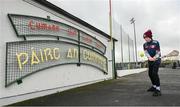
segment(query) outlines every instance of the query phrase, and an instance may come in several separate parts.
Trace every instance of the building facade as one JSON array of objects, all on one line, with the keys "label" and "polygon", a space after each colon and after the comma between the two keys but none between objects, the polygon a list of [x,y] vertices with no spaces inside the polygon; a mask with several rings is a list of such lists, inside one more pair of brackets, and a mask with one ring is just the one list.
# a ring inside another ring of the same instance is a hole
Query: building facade
[{"label": "building facade", "polygon": [[113,46],[111,46],[110,39],[111,37],[107,34],[78,18],[70,14],[64,10],[56,6],[45,0],[0,0],[0,7],[1,11],[0,16],[0,22],[1,26],[0,29],[1,33],[0,46],[0,54],[1,52],[0,61],[0,105],[6,105],[25,100],[50,94],[63,91],[69,89],[106,80],[114,78],[114,65],[115,60],[114,49],[114,45],[115,39],[113,39]]}]

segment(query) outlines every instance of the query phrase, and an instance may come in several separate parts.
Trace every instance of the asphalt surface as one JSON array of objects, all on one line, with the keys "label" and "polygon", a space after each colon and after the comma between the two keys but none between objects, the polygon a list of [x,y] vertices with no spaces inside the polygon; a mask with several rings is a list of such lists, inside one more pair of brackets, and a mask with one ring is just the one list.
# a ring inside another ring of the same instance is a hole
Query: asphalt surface
[{"label": "asphalt surface", "polygon": [[152,96],[152,92],[148,92],[146,91],[151,85],[150,81],[148,77],[147,72],[144,72],[123,77],[120,78],[115,80],[111,80],[94,84],[62,92],[30,100],[13,104],[13,106],[180,106],[180,69],[167,69],[161,68],[159,72],[161,83],[162,96],[160,96],[156,97]]}]

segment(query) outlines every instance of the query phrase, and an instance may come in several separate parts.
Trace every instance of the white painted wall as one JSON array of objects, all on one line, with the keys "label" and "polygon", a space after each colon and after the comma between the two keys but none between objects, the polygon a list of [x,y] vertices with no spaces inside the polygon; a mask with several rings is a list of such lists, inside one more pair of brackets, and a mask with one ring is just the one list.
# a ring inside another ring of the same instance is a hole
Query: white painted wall
[{"label": "white painted wall", "polygon": [[[33,5],[26,2],[22,0],[0,0],[0,38],[1,36],[0,43],[0,105],[5,105],[32,98],[42,96],[60,91],[66,90],[72,88],[97,82],[112,78],[112,62],[108,61],[108,75],[105,75],[99,70],[90,66],[85,65],[81,65],[79,68],[77,65],[67,65],[59,66],[44,70],[29,76],[23,79],[23,83],[19,85],[15,83],[5,88],[5,74],[6,46],[6,42],[19,41],[23,41],[23,38],[19,38],[17,37],[13,28],[7,16],[8,13],[27,15],[37,16],[47,18],[45,17],[50,16],[52,20],[56,20],[70,25],[84,31],[89,34],[90,34],[100,40],[107,46],[107,50],[105,55],[108,59],[109,60],[111,60],[111,47],[107,39],[101,35],[79,24],[64,17],[56,13],[51,10],[49,10],[45,7],[33,3]],[[39,38],[41,39],[45,39],[49,40],[54,38]]]},{"label": "white painted wall", "polygon": [[121,77],[133,74],[144,72],[148,70],[147,68],[141,68],[139,69],[133,69],[121,70],[117,70],[117,76],[120,77]]}]

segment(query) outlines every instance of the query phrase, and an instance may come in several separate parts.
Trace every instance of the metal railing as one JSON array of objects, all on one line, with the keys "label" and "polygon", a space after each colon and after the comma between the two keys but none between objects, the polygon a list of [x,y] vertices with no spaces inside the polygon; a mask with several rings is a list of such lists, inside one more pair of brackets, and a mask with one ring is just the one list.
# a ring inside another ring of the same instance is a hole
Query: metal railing
[{"label": "metal railing", "polygon": [[120,70],[131,69],[146,68],[147,66],[147,62],[138,62],[136,66],[136,62],[128,62],[126,63],[116,63],[116,70]]}]

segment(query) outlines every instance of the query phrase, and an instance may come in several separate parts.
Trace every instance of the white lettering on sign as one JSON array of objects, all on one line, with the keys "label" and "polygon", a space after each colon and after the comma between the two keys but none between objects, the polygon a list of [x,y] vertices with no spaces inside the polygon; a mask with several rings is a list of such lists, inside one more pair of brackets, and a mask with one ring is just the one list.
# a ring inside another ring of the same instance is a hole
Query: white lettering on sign
[{"label": "white lettering on sign", "polygon": [[6,44],[7,48],[6,65],[6,78],[5,85],[7,86],[15,82],[19,79],[25,78],[27,76],[36,72],[56,66],[70,64],[83,64],[92,66],[104,72],[104,73],[108,73],[107,64],[107,58],[101,54],[91,49],[84,46],[78,46],[78,44],[73,44],[65,42],[54,40],[39,40],[37,41],[27,41],[9,42]]},{"label": "white lettering on sign", "polygon": [[23,66],[28,63],[29,59],[30,61],[30,65],[32,66],[36,64],[43,63],[45,59],[46,62],[53,60],[59,60],[60,58],[60,49],[58,48],[51,48],[39,49],[39,51],[34,50],[34,48],[31,48],[31,54],[28,54],[28,52],[24,52],[16,53],[16,56],[18,64],[19,69],[22,70]]},{"label": "white lettering on sign", "polygon": [[84,50],[83,51],[83,59],[90,62],[95,63],[102,66],[105,71],[106,68],[106,59],[92,51]]},{"label": "white lettering on sign", "polygon": [[78,59],[78,49],[74,48],[70,48],[67,53],[67,58],[70,58],[73,59],[71,58]]},{"label": "white lettering on sign", "polygon": [[[22,70],[22,69],[29,61],[31,66],[42,63],[55,60],[60,60],[61,57],[60,50],[59,48],[48,48],[40,49],[37,51],[33,48],[31,48],[31,52],[30,53],[26,52],[22,52],[16,53],[16,56],[18,64],[19,69]],[[82,50],[82,59],[87,61],[101,65],[105,70],[106,63],[106,59],[103,57],[92,51],[84,50]],[[78,59],[78,54],[79,56],[78,49],[74,48],[69,48],[66,56],[65,57],[69,59]]]}]

